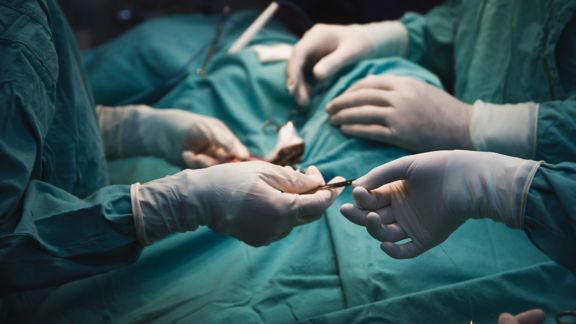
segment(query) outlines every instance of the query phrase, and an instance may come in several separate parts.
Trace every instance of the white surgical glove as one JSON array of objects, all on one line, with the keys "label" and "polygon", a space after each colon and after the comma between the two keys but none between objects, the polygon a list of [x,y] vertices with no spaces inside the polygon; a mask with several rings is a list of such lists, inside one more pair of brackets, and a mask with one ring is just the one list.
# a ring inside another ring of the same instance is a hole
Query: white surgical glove
[{"label": "white surgical glove", "polygon": [[[492,153],[465,151],[438,151],[404,157],[380,166],[353,182],[354,187],[353,194],[356,205],[346,204],[341,207],[342,214],[355,223],[366,227],[371,236],[382,242],[381,249],[393,258],[409,258],[414,257],[439,244],[468,219],[488,217],[514,228],[523,228],[526,197],[534,174],[541,163]],[[408,243],[397,243],[408,238]]]},{"label": "white surgical glove", "polygon": [[310,29],[294,47],[286,68],[288,89],[293,94],[300,105],[307,106],[310,101],[311,89],[305,78],[305,73],[311,70],[316,79],[321,80],[337,74],[343,68],[364,59],[391,56],[404,56],[406,52],[408,43],[408,33],[403,24],[397,21],[386,21],[362,25],[329,25],[319,24]]},{"label": "white surgical glove", "polygon": [[411,78],[392,75],[383,75],[379,76],[370,76],[360,81],[328,104],[326,108],[332,124],[339,126],[344,134],[380,142],[397,146],[413,152],[420,152],[444,149],[472,149],[469,129],[472,112],[472,107],[460,101],[444,91],[423,82]]},{"label": "white surgical glove", "polygon": [[[305,175],[288,167],[281,167],[266,162],[254,161],[224,164],[197,170],[185,170],[172,176],[142,184],[134,184],[131,188],[132,204],[137,235],[140,241],[146,245],[158,240],[172,233],[190,231],[201,225],[207,225],[216,232],[228,234],[253,246],[262,246],[282,238],[290,232],[294,226],[305,224],[318,219],[342,190],[320,190],[312,194],[301,194],[324,184],[322,176],[316,167],[309,167]],[[332,181],[341,181],[343,178],[336,178]]]},{"label": "white surgical glove", "polygon": [[515,316],[509,313],[501,313],[498,319],[498,324],[541,324],[545,322],[546,316],[544,311],[540,309],[533,309],[526,311],[516,315]]},{"label": "white surgical glove", "polygon": [[477,100],[473,105],[473,111],[470,129],[471,142],[475,150],[494,152],[527,159],[533,158],[536,152],[538,117],[539,105],[533,102],[529,102],[516,104],[493,104],[484,102]]},{"label": "white surgical glove", "polygon": [[104,146],[106,154],[109,158],[115,158],[148,155],[164,158],[174,164],[194,168],[204,167],[218,164],[233,157],[246,158],[250,155],[246,148],[223,122],[217,119],[177,109],[155,109],[142,105],[120,107],[110,107],[98,106],[97,109]]}]

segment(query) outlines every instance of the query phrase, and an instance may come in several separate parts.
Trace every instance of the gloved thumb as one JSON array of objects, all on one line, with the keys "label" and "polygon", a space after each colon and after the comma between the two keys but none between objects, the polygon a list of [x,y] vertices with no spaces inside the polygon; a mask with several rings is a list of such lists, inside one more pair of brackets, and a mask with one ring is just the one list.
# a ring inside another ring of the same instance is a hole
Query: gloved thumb
[{"label": "gloved thumb", "polygon": [[230,156],[239,158],[240,159],[245,160],[249,158],[250,154],[248,150],[245,145],[241,143],[239,139],[230,132],[229,136],[223,136],[219,139],[218,143],[221,147],[225,149]]},{"label": "gloved thumb", "polygon": [[353,190],[353,198],[357,205],[363,209],[372,210],[377,210],[386,206],[390,205],[390,195],[391,197],[390,189],[385,187],[377,192],[373,191],[371,192],[363,187],[355,187]]},{"label": "gloved thumb", "polygon": [[545,313],[540,309],[532,309],[525,312],[518,314],[515,316],[511,314],[507,313],[501,313],[498,319],[498,324],[540,324],[544,322],[545,318]]},{"label": "gloved thumb", "polygon": [[353,186],[360,186],[370,190],[380,187],[385,184],[396,181],[406,179],[410,167],[415,160],[414,156],[407,156],[382,165],[373,169],[363,176],[353,182]]},{"label": "gloved thumb", "polygon": [[314,66],[313,71],[314,75],[318,80],[322,80],[330,77],[338,73],[344,67],[350,64],[354,57],[351,52],[347,49],[340,47],[333,52],[323,58]]},{"label": "gloved thumb", "polygon": [[498,320],[498,324],[519,324],[518,320],[511,314],[507,313],[502,313],[501,315],[500,313]]},{"label": "gloved thumb", "polygon": [[197,169],[209,167],[220,163],[218,160],[211,156],[204,154],[196,154],[191,151],[187,150],[182,152],[182,159],[184,160],[185,166],[191,169]]},{"label": "gloved thumb", "polygon": [[318,187],[325,183],[320,172],[316,167],[312,166],[309,167],[305,175],[290,168],[275,166],[277,165],[269,165],[275,172],[268,172],[265,180],[270,186],[287,193],[301,193],[309,191]]},{"label": "gloved thumb", "polygon": [[[345,188],[336,188],[332,189],[319,190],[311,194],[304,194],[296,196],[298,207],[298,217],[297,219],[299,224],[305,224],[320,218],[322,214],[342,192]],[[341,177],[334,177],[329,183],[344,181],[345,179]]]},{"label": "gloved thumb", "polygon": [[313,166],[309,166],[304,174],[314,177],[324,184],[325,182],[323,177],[320,171],[317,167]]}]

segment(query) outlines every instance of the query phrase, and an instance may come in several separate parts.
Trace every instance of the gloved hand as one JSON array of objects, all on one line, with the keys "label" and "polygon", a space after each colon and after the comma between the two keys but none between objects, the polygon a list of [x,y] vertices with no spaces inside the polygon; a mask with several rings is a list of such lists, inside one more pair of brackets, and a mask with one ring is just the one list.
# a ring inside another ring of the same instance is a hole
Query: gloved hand
[{"label": "gloved hand", "polygon": [[[312,194],[301,194],[324,184],[322,176],[316,167],[309,167],[305,175],[288,167],[281,167],[266,162],[254,161],[224,164],[200,170],[186,170],[171,176],[143,184],[134,184],[131,188],[132,203],[137,235],[142,244],[149,244],[175,232],[191,231],[202,225],[208,226],[216,232],[228,234],[253,246],[261,246],[283,238],[296,226],[316,220],[343,190],[320,190]],[[336,178],[332,181],[341,181],[343,178]]]},{"label": "gloved hand", "polygon": [[546,318],[544,311],[540,309],[532,309],[527,311],[526,311],[516,315],[517,316],[507,313],[501,313],[498,319],[498,324],[543,324]]},{"label": "gloved hand", "polygon": [[387,21],[362,25],[351,25],[347,26],[337,25],[327,25],[319,24],[310,29],[295,46],[286,68],[288,89],[293,94],[300,105],[305,106],[309,104],[311,90],[305,79],[305,73],[311,69],[315,78],[321,80],[336,74],[344,67],[363,59],[388,56],[404,56],[407,49],[408,39],[408,33],[403,24],[397,21]]},{"label": "gloved hand", "polygon": [[204,167],[214,165],[235,157],[246,159],[249,155],[248,150],[229,129],[226,125],[217,119],[177,109],[155,109],[142,105],[115,107],[98,106],[97,109],[104,146],[107,157],[112,158],[148,155],[164,158],[174,164],[194,168]]},{"label": "gloved hand", "polygon": [[412,78],[392,75],[382,75],[380,76],[370,76],[360,81],[327,105],[326,109],[334,126],[339,126],[343,134],[394,145],[415,152],[420,152],[444,149],[472,149],[470,134],[470,121],[473,107],[462,102],[440,89]]},{"label": "gloved hand", "polygon": [[[492,153],[465,151],[438,151],[404,157],[380,166],[353,182],[354,187],[353,194],[356,205],[344,204],[341,208],[342,214],[355,223],[366,227],[371,236],[382,242],[381,249],[393,258],[409,258],[414,257],[439,244],[468,219],[475,218],[489,217],[496,221],[503,222],[513,228],[523,228],[526,197],[534,174],[541,163]],[[408,243],[398,244],[405,239],[411,239]]]}]

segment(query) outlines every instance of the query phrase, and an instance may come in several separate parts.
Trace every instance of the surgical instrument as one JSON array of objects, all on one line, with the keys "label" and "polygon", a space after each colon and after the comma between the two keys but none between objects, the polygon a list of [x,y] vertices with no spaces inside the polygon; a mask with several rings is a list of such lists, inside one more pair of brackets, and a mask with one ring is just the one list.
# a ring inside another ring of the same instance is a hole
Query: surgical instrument
[{"label": "surgical instrument", "polygon": [[201,67],[197,70],[198,76],[204,77],[209,63],[212,57],[216,51],[228,17],[230,13],[230,6],[226,5],[223,9],[222,15],[216,29],[215,35],[211,43]]},{"label": "surgical instrument", "polygon": [[332,183],[329,183],[318,187],[303,193],[304,194],[312,194],[318,191],[319,190],[331,189],[343,187],[352,185],[352,182],[356,180],[356,178],[352,179],[349,179],[344,181]]},{"label": "surgical instrument", "polygon": [[263,12],[246,30],[230,48],[228,51],[228,54],[233,54],[245,47],[248,43],[264,26],[273,16],[279,8],[279,4],[276,2],[272,2]]}]

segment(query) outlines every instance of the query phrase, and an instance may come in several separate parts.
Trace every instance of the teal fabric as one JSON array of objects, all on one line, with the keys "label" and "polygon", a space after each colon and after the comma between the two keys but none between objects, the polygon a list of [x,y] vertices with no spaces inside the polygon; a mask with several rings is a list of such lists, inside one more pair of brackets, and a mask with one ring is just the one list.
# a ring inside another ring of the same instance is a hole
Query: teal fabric
[{"label": "teal fabric", "polygon": [[530,189],[526,207],[528,211],[526,217],[527,233],[543,252],[551,256],[558,262],[568,268],[576,275],[576,216],[574,212],[574,206],[576,206],[576,163],[566,162],[554,165],[544,163],[536,173]]},{"label": "teal fabric", "polygon": [[[509,1],[505,0],[461,1],[448,1],[426,15],[408,14],[401,19],[409,31],[409,59],[422,65],[439,75],[447,88],[452,89],[457,98],[469,103],[480,100],[497,104],[531,102],[540,103],[539,107],[535,154],[532,158],[554,164],[566,161],[576,162],[576,68],[576,2],[568,0]],[[555,177],[553,167],[540,172],[531,191],[526,212],[526,231],[535,244],[554,259],[558,260],[576,272],[574,265],[576,238],[575,232],[576,222],[572,198],[566,198],[565,192],[572,192],[572,180],[561,177],[565,174],[560,171]],[[552,239],[550,233],[555,233],[564,239]]]},{"label": "teal fabric", "polygon": [[94,102],[71,33],[63,16],[53,1],[1,1],[0,6],[0,296],[15,290],[53,285],[110,270],[136,260],[140,250],[135,238],[132,222],[129,190],[127,186],[104,187],[107,183],[107,169],[94,108]]},{"label": "teal fabric", "polygon": [[[216,26],[222,18],[215,16],[192,15],[194,16],[174,16],[169,20],[152,20],[133,29],[128,33],[84,55],[86,69],[90,83],[97,85],[93,90],[96,103],[104,105],[117,105],[136,102],[154,104],[182,81],[190,74],[195,74],[202,65],[215,35]],[[221,49],[236,39],[258,15],[252,11],[243,11],[233,15],[226,20],[224,29],[218,42],[218,49],[211,61],[226,54]],[[253,43],[286,42],[295,42],[295,37],[290,35],[279,23],[273,21],[253,39]],[[165,33],[160,41],[156,42],[149,41],[148,36],[162,29]],[[168,53],[165,48],[171,49]]]},{"label": "teal fabric", "polygon": [[556,57],[557,65],[560,67],[558,71],[561,82],[563,86],[563,92],[572,95],[576,94],[576,78],[573,77],[576,75],[576,60],[574,60],[574,56],[576,56],[576,37],[573,36],[576,34],[576,15],[574,15],[570,22],[566,26],[561,35],[556,48]]},{"label": "teal fabric", "polygon": [[[113,322],[271,323],[302,322],[335,323],[366,322],[458,322],[493,323],[501,311],[518,312],[537,306],[551,314],[559,310],[573,307],[576,277],[537,250],[524,234],[488,220],[470,220],[440,246],[412,260],[397,260],[387,257],[363,228],[353,225],[338,213],[339,204],[352,201],[348,188],[319,221],[297,228],[285,239],[263,248],[253,248],[230,237],[217,235],[205,228],[193,232],[174,235],[145,249],[136,263],[115,271],[49,289],[11,295],[0,301],[0,322],[77,322],[90,323]],[[342,77],[329,83],[317,85],[311,110],[299,111],[285,88],[284,63],[261,64],[253,52],[243,51],[233,56],[218,55],[212,62],[207,77],[201,78],[194,72],[200,63],[189,64],[187,76],[165,92],[154,106],[175,107],[222,118],[256,154],[263,155],[273,147],[277,136],[261,127],[267,119],[281,124],[294,117],[307,146],[301,166],[317,165],[327,178],[337,175],[353,178],[375,166],[407,154],[399,149],[346,137],[329,124],[323,106],[357,80],[369,74],[391,73],[410,76],[439,86],[438,79],[422,68],[401,59],[385,59],[364,62],[347,70]],[[149,76],[142,62],[152,62],[157,71],[166,71],[164,64],[170,64],[173,72],[186,63],[197,44],[169,39],[188,39],[203,17],[174,17],[148,23],[90,54],[87,59],[96,98],[114,104],[147,92],[147,87],[165,83],[161,76]],[[176,172],[177,168],[157,159],[137,158],[109,163],[111,183],[133,183]],[[125,93],[108,96],[111,82],[126,85],[134,81],[138,85]],[[278,41],[273,25],[254,42]],[[134,48],[137,43],[140,49],[125,57],[116,55],[119,51]],[[281,40],[292,42],[296,40],[284,34]],[[98,68],[95,61],[106,62]],[[138,36],[146,28],[145,38]],[[172,59],[161,59],[168,54]]]}]

